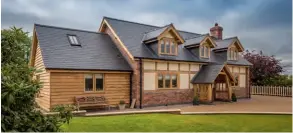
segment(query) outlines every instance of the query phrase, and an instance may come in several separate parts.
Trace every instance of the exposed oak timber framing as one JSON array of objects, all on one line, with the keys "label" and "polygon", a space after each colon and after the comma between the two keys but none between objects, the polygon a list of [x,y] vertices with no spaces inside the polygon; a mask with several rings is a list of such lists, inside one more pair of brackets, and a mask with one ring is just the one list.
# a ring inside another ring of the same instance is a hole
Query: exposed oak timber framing
[{"label": "exposed oak timber framing", "polygon": [[244,50],[244,49],[238,38],[236,38],[236,40],[231,43],[230,46],[234,44],[238,44],[236,45],[235,45],[238,49],[239,52],[243,52]]},{"label": "exposed oak timber framing", "polygon": [[183,44],[185,41],[184,40],[175,28],[173,24],[171,24],[171,26],[166,29],[164,29],[166,30],[162,32],[157,38],[157,40],[160,40],[163,36],[164,38],[164,34],[170,32],[170,31],[174,34],[176,35],[174,37],[178,39],[178,42],[177,40],[178,44]]},{"label": "exposed oak timber framing", "polygon": [[35,27],[34,25],[33,32],[33,37],[32,44],[30,50],[31,48],[30,53],[29,67],[30,66],[34,66],[35,58],[36,51],[37,47],[38,39],[37,41],[37,36],[35,28]]},{"label": "exposed oak timber framing", "polygon": [[162,60],[158,59],[148,59],[142,58],[144,62],[145,61],[160,62],[167,62],[168,61],[170,63],[186,63],[197,64],[202,65],[209,64],[205,62],[201,62],[187,61],[182,61],[174,60],[170,60],[160,59]]},{"label": "exposed oak timber framing", "polygon": [[210,36],[206,36],[200,43],[200,45],[201,45],[206,42],[209,44],[210,44],[211,49],[212,48],[215,48],[216,46],[215,42],[212,40]]},{"label": "exposed oak timber framing", "polygon": [[123,49],[127,54],[132,61],[134,61],[134,57],[132,55],[128,50],[124,44],[120,39],[115,31],[108,22],[104,19],[102,20],[102,24],[100,25],[99,32],[103,32],[104,28],[107,26],[111,31],[120,44]]},{"label": "exposed oak timber framing", "polygon": [[131,73],[131,71],[120,71],[114,70],[116,71],[104,70],[74,70],[60,69],[45,69],[49,72],[60,72],[75,73],[81,73],[79,72],[86,73]]}]

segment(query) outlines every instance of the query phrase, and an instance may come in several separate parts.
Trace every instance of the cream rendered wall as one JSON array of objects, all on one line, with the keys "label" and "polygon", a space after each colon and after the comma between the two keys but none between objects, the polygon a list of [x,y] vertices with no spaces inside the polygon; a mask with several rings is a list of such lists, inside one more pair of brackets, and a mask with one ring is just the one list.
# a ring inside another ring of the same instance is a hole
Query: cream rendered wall
[{"label": "cream rendered wall", "polygon": [[169,63],[169,70],[178,71],[179,64],[177,63]]},{"label": "cream rendered wall", "polygon": [[167,70],[167,63],[162,62],[158,62],[157,65],[157,70]]},{"label": "cream rendered wall", "polygon": [[246,87],[246,76],[244,74],[240,74],[239,77],[239,86],[242,87]]},{"label": "cream rendered wall", "polygon": [[164,37],[170,38],[174,38],[173,37],[169,32],[167,33],[165,33]]},{"label": "cream rendered wall", "polygon": [[189,64],[180,63],[180,71],[189,71]]},{"label": "cream rendered wall", "polygon": [[189,74],[180,74],[180,89],[188,89],[189,85],[190,81],[189,83]]},{"label": "cream rendered wall", "polygon": [[190,82],[195,75],[197,73],[193,74],[189,74],[190,78],[189,82],[190,86],[190,88],[193,88],[193,84],[191,83]]},{"label": "cream rendered wall", "polygon": [[245,69],[247,68],[243,67],[240,67],[240,73],[245,73]]},{"label": "cream rendered wall", "polygon": [[239,67],[233,67],[233,73],[239,73]]},{"label": "cream rendered wall", "polygon": [[155,70],[155,62],[147,62],[146,60],[143,64],[144,70]]},{"label": "cream rendered wall", "polygon": [[197,64],[191,64],[190,67],[190,71],[199,71],[199,65]]},{"label": "cream rendered wall", "polygon": [[155,90],[156,86],[155,88],[156,83],[155,79],[156,81],[156,73],[144,73],[144,90]]}]

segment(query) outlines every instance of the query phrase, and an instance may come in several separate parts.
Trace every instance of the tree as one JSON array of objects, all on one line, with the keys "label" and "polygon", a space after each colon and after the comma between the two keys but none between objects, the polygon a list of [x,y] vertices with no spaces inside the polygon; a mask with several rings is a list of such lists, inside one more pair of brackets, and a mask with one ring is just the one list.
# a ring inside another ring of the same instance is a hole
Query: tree
[{"label": "tree", "polygon": [[41,85],[38,81],[32,79],[32,74],[37,70],[28,66],[27,62],[27,58],[25,57],[27,50],[27,46],[29,46],[31,41],[29,37],[28,38],[28,33],[19,28],[13,27],[9,29],[5,29],[1,30],[1,51],[2,49],[1,56],[2,61],[1,76],[2,79],[1,84],[1,102],[2,100],[1,109],[1,131],[18,131],[22,132],[27,131],[34,131],[38,132],[47,131],[60,131],[60,127],[64,122],[69,122],[69,118],[71,118],[70,111],[59,107],[60,115],[52,116],[44,116],[40,111],[36,109],[35,95],[39,92]]},{"label": "tree", "polygon": [[266,85],[268,79],[277,77],[278,76],[283,72],[283,69],[280,63],[281,60],[277,60],[274,56],[269,56],[263,55],[262,51],[259,53],[255,53],[255,51],[251,51],[246,50],[246,51],[244,54],[244,58],[254,65],[250,68],[251,76],[251,78],[252,84],[257,85]]},{"label": "tree", "polygon": [[279,86],[292,86],[292,75],[288,76],[289,75],[280,75],[278,76],[273,77],[269,78],[266,78],[263,83],[266,85]]}]

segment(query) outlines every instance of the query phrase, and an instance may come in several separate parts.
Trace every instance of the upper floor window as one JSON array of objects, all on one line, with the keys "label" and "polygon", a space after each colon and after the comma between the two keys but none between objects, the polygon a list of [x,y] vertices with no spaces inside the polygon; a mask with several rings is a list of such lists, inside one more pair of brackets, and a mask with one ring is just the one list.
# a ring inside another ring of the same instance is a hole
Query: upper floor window
[{"label": "upper floor window", "polygon": [[200,46],[200,57],[207,58],[209,58],[210,54],[210,46],[209,48],[208,44],[202,44],[204,45]]},{"label": "upper floor window", "polygon": [[164,38],[160,40],[159,45],[159,54],[173,55],[177,55],[177,45],[175,41],[173,40],[175,39],[169,38]]},{"label": "upper floor window", "polygon": [[227,54],[228,57],[228,60],[237,60],[238,58],[238,52],[236,48],[232,47],[233,48],[229,48],[228,52],[228,56]]},{"label": "upper floor window", "polygon": [[79,41],[76,35],[68,35],[68,39],[71,45],[80,45]]}]

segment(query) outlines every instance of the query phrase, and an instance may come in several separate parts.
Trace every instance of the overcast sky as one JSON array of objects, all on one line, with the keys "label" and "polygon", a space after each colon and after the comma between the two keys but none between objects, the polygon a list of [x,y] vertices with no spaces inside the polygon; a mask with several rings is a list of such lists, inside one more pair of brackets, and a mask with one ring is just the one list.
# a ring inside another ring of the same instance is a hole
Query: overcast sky
[{"label": "overcast sky", "polygon": [[160,26],[173,23],[177,29],[189,31],[197,33],[209,33],[209,29],[217,22],[224,28],[223,33],[223,37],[228,37],[237,36],[246,49],[253,50],[261,50],[268,55],[274,55],[278,58],[283,60],[283,65],[291,65],[285,69],[291,74],[292,60],[292,0],[122,0],[33,0],[2,0],[1,20],[2,28],[7,28],[14,25],[18,27],[23,27],[24,30],[31,32],[35,23],[79,29],[97,31],[103,16],[111,17]]}]

